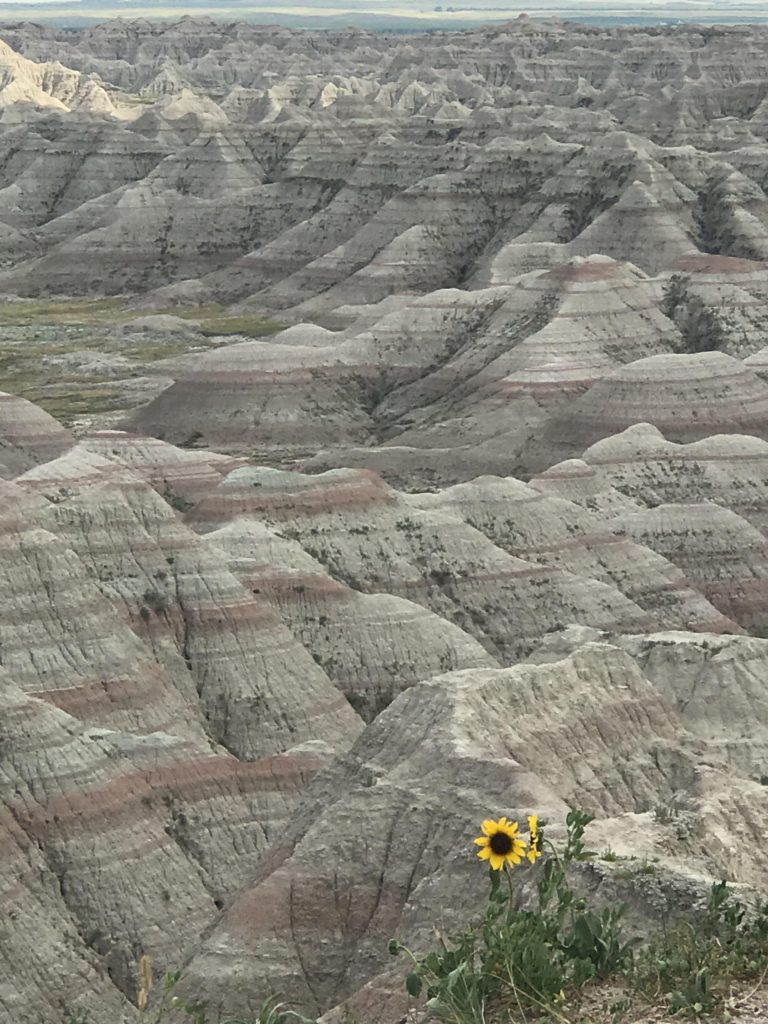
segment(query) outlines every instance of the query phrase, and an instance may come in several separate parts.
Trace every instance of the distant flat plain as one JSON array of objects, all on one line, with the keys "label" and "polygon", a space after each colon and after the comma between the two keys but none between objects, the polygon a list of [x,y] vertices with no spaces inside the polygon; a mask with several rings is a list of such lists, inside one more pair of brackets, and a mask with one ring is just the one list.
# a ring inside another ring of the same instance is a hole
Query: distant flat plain
[{"label": "distant flat plain", "polygon": [[434,4],[401,0],[394,5],[382,0],[356,0],[329,5],[327,0],[303,0],[299,3],[255,3],[250,0],[225,0],[221,4],[211,0],[148,0],[144,3],[127,0],[72,0],[61,2],[42,0],[11,0],[0,4],[0,24],[30,19],[63,26],[79,27],[117,16],[127,17],[177,18],[186,14],[253,21],[308,28],[338,28],[352,25],[363,28],[391,31],[415,31],[466,28],[483,22],[510,20],[525,12],[532,17],[555,17],[597,24],[666,24],[687,20],[706,24],[768,22],[768,7],[763,0],[685,0],[678,2],[646,0],[633,4],[611,0],[551,0],[513,5],[487,0],[456,0]]}]

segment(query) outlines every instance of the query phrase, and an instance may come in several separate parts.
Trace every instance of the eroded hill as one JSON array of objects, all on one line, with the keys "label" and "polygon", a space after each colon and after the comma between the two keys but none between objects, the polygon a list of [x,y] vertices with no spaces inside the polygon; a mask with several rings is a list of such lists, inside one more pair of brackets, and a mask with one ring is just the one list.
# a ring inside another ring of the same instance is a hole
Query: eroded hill
[{"label": "eroded hill", "polygon": [[660,906],[674,913],[722,877],[754,895],[764,890],[768,820],[768,330],[768,29],[597,29],[527,19],[471,32],[389,37],[360,31],[309,33],[192,19],[163,24],[117,20],[76,34],[27,24],[0,30],[0,477],[0,1023],[138,1022],[136,960],[146,952],[160,971],[185,968],[184,990],[231,1015],[250,1015],[273,990],[329,1023],[397,1024],[410,1008],[386,943],[393,933],[417,950],[466,923],[486,883],[469,849],[477,822],[487,815],[537,812],[555,824],[572,805],[595,814],[588,841],[609,852],[586,881],[606,902],[625,898],[640,929]]}]

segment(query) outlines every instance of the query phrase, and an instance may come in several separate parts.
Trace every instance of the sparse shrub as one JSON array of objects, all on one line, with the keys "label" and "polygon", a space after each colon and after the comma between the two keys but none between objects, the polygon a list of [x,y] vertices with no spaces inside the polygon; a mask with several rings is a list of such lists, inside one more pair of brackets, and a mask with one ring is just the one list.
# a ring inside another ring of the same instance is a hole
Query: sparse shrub
[{"label": "sparse shrub", "polygon": [[679,324],[685,345],[685,350],[692,353],[718,350],[722,348],[725,338],[724,331],[716,314],[704,305],[703,301],[697,296],[692,296],[688,302],[684,313]]},{"label": "sparse shrub", "polygon": [[433,569],[429,571],[429,578],[436,586],[448,586],[454,579],[454,575],[452,571],[448,569]]},{"label": "sparse shrub", "polygon": [[629,858],[630,863],[625,867],[620,868],[614,873],[614,877],[623,880],[630,880],[642,875],[655,875],[657,870],[656,866],[648,861],[647,859],[639,860],[635,857]]},{"label": "sparse shrub", "polygon": [[199,430],[193,430],[189,436],[184,440],[179,442],[179,447],[184,448],[190,448],[195,446],[204,436]]},{"label": "sparse shrub", "polygon": [[704,304],[700,297],[690,292],[690,279],[687,275],[673,274],[663,289],[663,296],[660,306],[665,315],[675,322],[681,333],[683,344],[683,351],[690,353],[718,350],[722,348],[726,339],[724,330],[716,314]]},{"label": "sparse shrub", "polygon": [[668,804],[658,804],[653,809],[653,814],[654,820],[660,824],[670,824],[678,818],[679,812],[677,808]]},{"label": "sparse shrub", "polygon": [[690,294],[689,290],[690,282],[690,276],[677,273],[671,276],[663,289],[663,296],[660,306],[664,314],[673,320],[679,307],[687,304]]},{"label": "sparse shrub", "polygon": [[194,502],[183,496],[175,493],[170,488],[166,488],[163,493],[164,500],[173,508],[180,513],[184,514],[190,511],[194,506]]},{"label": "sparse shrub", "polygon": [[[166,597],[162,592],[155,588],[150,587],[145,590],[142,596],[143,607],[148,608],[157,615],[166,610],[168,602]],[[143,608],[141,609],[142,617],[146,620]]]}]

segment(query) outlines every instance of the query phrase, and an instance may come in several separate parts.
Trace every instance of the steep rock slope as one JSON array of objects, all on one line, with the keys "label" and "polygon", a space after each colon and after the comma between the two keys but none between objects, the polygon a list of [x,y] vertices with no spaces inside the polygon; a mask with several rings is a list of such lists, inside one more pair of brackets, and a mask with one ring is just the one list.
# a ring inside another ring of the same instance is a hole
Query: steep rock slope
[{"label": "steep rock slope", "polygon": [[[3,716],[2,770],[3,842],[9,853],[3,903],[16,917],[29,914],[29,927],[12,929],[5,953],[15,985],[0,998],[1,1011],[29,1021],[55,1020],[75,1011],[135,1019],[119,991],[135,1004],[134,965],[138,951],[150,951],[159,966],[180,963],[179,933],[198,934],[217,913],[225,898],[251,875],[271,838],[290,813],[300,789],[333,751],[350,744],[363,725],[342,695],[265,601],[258,602],[227,569],[227,556],[189,531],[152,488],[120,462],[78,448],[2,486],[3,606],[0,622]],[[84,988],[79,979],[98,969],[100,978]]]},{"label": "steep rock slope", "polygon": [[4,42],[0,41],[0,108],[19,103],[27,103],[64,110],[82,109],[96,113],[111,113],[114,108],[98,77],[92,74],[84,75],[63,66],[58,62],[38,64],[21,56]]},{"label": "steep rock slope", "polygon": [[0,478],[9,479],[37,463],[46,461],[64,452],[72,442],[71,435],[55,419],[33,404],[8,393],[0,392]]},{"label": "steep rock slope", "polygon": [[[355,718],[336,690],[265,604],[246,592],[212,549],[187,530],[154,490],[114,463],[76,448],[69,454],[20,477],[18,486],[55,498],[50,514],[59,535],[98,581],[100,590],[114,597],[134,632],[142,633],[158,661],[167,665],[198,697],[211,737],[243,760],[285,750],[286,728],[292,745],[320,737],[335,746],[355,729]],[[298,670],[301,686],[288,682]]]},{"label": "steep rock slope", "polygon": [[[88,1011],[97,1022],[135,1020],[135,959],[147,950],[159,969],[187,964],[187,986],[235,1013],[251,1011],[272,987],[288,991],[312,1013],[348,1003],[363,1019],[390,1023],[402,1013],[401,984],[385,965],[385,940],[395,931],[419,945],[428,941],[428,921],[458,924],[481,883],[465,852],[476,817],[499,806],[560,817],[569,801],[596,811],[605,842],[630,842],[636,827],[679,890],[690,870],[752,883],[763,869],[758,854],[733,860],[727,823],[715,846],[694,828],[685,849],[649,817],[657,802],[681,799],[698,822],[738,793],[752,828],[761,828],[765,809],[757,779],[765,756],[764,641],[735,634],[767,619],[768,595],[755,581],[742,598],[746,564],[756,579],[758,541],[741,478],[761,487],[765,442],[728,436],[678,446],[647,425],[600,442],[575,460],[525,483],[513,478],[483,478],[439,492],[403,494],[369,471],[287,472],[114,431],[97,434],[2,483],[3,609],[0,615],[0,691],[5,706],[1,781],[5,903],[30,919],[29,929],[13,931],[6,957],[22,983],[0,1000],[1,1012],[37,1024]],[[682,559],[663,531],[643,526],[654,499],[653,474],[668,483],[661,523],[688,517],[690,501],[720,500]],[[565,495],[569,466],[593,472],[590,486]],[[671,458],[690,468],[670,478],[662,469]],[[605,892],[622,889],[606,868]],[[365,850],[359,844],[359,821],[367,822]],[[722,582],[712,581],[715,548]],[[447,900],[461,878],[461,898]]]},{"label": "steep rock slope", "polygon": [[[621,640],[601,636],[543,664],[448,675],[410,689],[379,717],[345,758],[315,780],[294,831],[273,854],[270,874],[235,900],[190,966],[189,983],[195,988],[220,995],[231,1008],[245,1012],[256,994],[273,986],[296,992],[315,1013],[347,998],[349,1010],[373,1022],[394,1020],[408,1005],[388,977],[361,987],[373,971],[387,968],[386,942],[393,931],[411,946],[430,942],[430,920],[449,933],[478,902],[485,881],[467,852],[478,818],[500,806],[518,817],[535,808],[557,820],[570,802],[589,808],[602,817],[603,836],[620,835],[633,816],[641,822],[666,871],[686,875],[695,866],[705,875],[757,880],[763,870],[762,851],[752,846],[751,860],[733,861],[739,835],[726,833],[727,822],[747,813],[752,826],[764,827],[768,801],[755,778],[766,752],[765,697],[761,681],[768,649],[764,641],[668,633]],[[728,772],[734,772],[754,803],[733,808],[715,837],[694,830],[682,846],[673,829],[651,824],[654,803],[687,794],[698,822],[703,823]],[[687,700],[694,677],[703,682],[694,702]],[[604,866],[606,894],[612,889],[611,869]],[[359,844],[360,821],[365,823],[366,844]]]},{"label": "steep rock slope", "polygon": [[[751,290],[741,286],[741,310],[749,310],[749,322],[735,309],[728,319],[717,311],[735,301],[734,289],[679,273],[651,279],[632,265],[593,255],[518,277],[513,284],[472,290],[440,290],[419,298],[404,296],[372,306],[341,307],[345,320],[333,331],[296,325],[267,340],[233,344],[187,362],[177,374],[177,382],[131,416],[125,426],[179,443],[210,445],[287,465],[298,458],[311,470],[350,465],[372,467],[400,487],[443,485],[485,474],[528,476],[564,458],[579,455],[584,447],[637,421],[650,420],[672,439],[687,440],[723,431],[765,435],[766,385],[761,376],[762,335],[754,328],[766,320],[764,285],[768,276],[763,266],[744,262],[754,276]],[[691,351],[715,343],[720,351]],[[726,353],[754,353],[745,360]]]}]

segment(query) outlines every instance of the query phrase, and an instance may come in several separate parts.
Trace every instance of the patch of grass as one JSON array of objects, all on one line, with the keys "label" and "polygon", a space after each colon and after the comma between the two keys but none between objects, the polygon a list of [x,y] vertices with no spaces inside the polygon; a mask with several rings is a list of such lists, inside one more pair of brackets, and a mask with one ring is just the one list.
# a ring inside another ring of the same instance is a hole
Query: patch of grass
[{"label": "patch of grass", "polygon": [[[0,302],[0,325],[29,326],[39,324],[63,324],[73,325],[84,324],[113,323],[120,319],[120,312],[124,307],[124,303],[118,299],[100,299],[98,300],[40,300]],[[123,314],[126,320],[131,314]]]},{"label": "patch of grass", "polygon": [[127,358],[135,361],[139,364],[149,364],[159,360],[183,355],[196,348],[211,348],[219,347],[200,340],[194,345],[190,345],[189,340],[178,340],[174,338],[166,340],[153,341],[151,334],[147,340],[141,339],[128,339],[120,345],[119,353]]},{"label": "patch of grass", "polygon": [[61,391],[41,390],[34,388],[21,389],[16,393],[39,406],[63,424],[68,425],[75,417],[119,409],[124,396],[120,389],[100,386],[87,386],[79,382],[61,386]]},{"label": "patch of grass", "polygon": [[285,324],[265,319],[256,315],[242,315],[238,316],[220,315],[201,320],[201,331],[205,337],[241,335],[251,338],[257,338],[271,335],[284,328]]},{"label": "patch of grass", "polygon": [[[111,386],[112,376],[140,376],[143,368],[159,361],[226,344],[227,336],[240,335],[255,338],[267,336],[281,329],[283,325],[254,314],[234,317],[216,303],[155,311],[169,314],[201,324],[201,332],[188,336],[151,332],[132,335],[113,329],[143,315],[141,311],[128,308],[124,299],[77,300],[20,300],[0,303],[0,388],[38,404],[66,425],[83,416],[117,411],[123,407],[125,400],[120,388]],[[88,373],[65,374],[60,367],[47,365],[46,357],[63,355],[84,349],[112,356],[123,356],[133,363],[115,374],[97,369]]]},{"label": "patch of grass", "polygon": [[[151,311],[153,313],[176,316],[182,319],[193,320],[199,322],[201,331],[205,337],[240,335],[256,338],[271,335],[285,328],[285,323],[271,320],[256,313],[233,314],[220,304],[210,303],[197,306],[175,307]],[[134,311],[133,316],[141,315]]]},{"label": "patch of grass", "polygon": [[635,858],[629,858],[630,863],[625,867],[620,868],[614,872],[613,877],[624,880],[629,880],[642,875],[655,875],[657,872],[657,866],[646,859],[639,861]]},{"label": "patch of grass", "polygon": [[255,313],[238,315],[229,314],[220,304],[214,303],[183,307],[171,307],[155,310],[142,311],[129,307],[124,299],[111,298],[90,300],[21,300],[0,302],[0,325],[28,326],[49,325],[89,326],[119,324],[147,315],[170,315],[199,322],[205,336],[243,334],[249,337],[260,337],[272,334],[284,328],[285,324],[271,320]]}]

